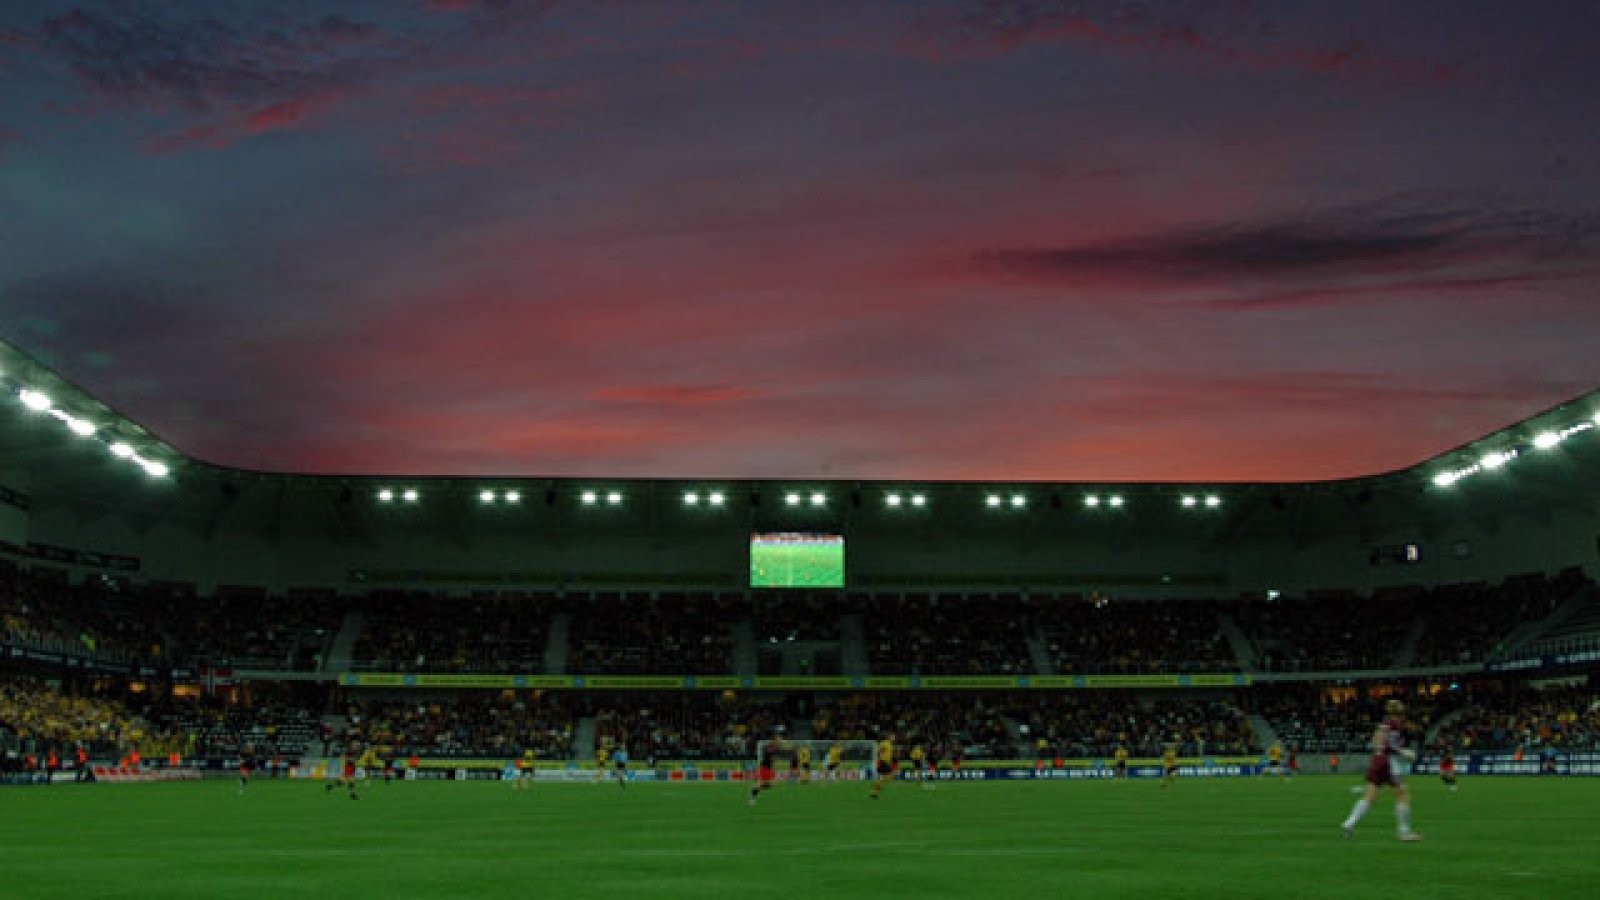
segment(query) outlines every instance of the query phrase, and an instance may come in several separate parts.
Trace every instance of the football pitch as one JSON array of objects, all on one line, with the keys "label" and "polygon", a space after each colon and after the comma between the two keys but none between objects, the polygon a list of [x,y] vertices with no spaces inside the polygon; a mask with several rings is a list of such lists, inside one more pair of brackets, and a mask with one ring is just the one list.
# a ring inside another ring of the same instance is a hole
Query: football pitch
[{"label": "football pitch", "polygon": [[1154,781],[942,784],[934,792],[896,782],[875,802],[860,783],[781,786],[751,809],[737,784],[541,784],[519,793],[498,782],[368,784],[354,801],[315,782],[257,782],[241,797],[231,781],[6,789],[0,795],[0,898],[363,898],[808,898],[1255,898],[1585,898],[1600,895],[1600,779],[1466,778],[1459,793],[1447,795],[1434,780],[1416,779],[1415,822],[1425,841],[1406,845],[1395,840],[1392,800],[1382,798],[1350,842],[1340,838],[1338,823],[1351,806],[1353,777],[1309,777],[1286,783],[1275,779],[1191,780],[1163,791]]}]

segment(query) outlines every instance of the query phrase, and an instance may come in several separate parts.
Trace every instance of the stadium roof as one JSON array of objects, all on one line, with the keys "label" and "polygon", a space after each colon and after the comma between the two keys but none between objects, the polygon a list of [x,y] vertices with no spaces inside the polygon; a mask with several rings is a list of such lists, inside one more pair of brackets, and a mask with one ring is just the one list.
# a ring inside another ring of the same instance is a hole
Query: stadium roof
[{"label": "stadium roof", "polygon": [[[460,530],[481,506],[607,505],[609,495],[633,510],[684,506],[693,492],[695,505],[710,506],[712,492],[731,510],[766,503],[768,511],[792,501],[801,513],[814,502],[837,517],[886,506],[890,494],[900,495],[908,513],[912,496],[922,495],[940,515],[1084,515],[1125,502],[1119,512],[1142,528],[1161,529],[1192,515],[1209,516],[1207,531],[1215,536],[1283,528],[1303,534],[1381,506],[1386,516],[1444,516],[1484,511],[1545,513],[1568,505],[1592,512],[1600,490],[1600,392],[1591,392],[1403,469],[1331,481],[1230,483],[1136,482],[902,482],[802,479],[617,479],[337,476],[251,471],[194,459],[8,344],[0,343],[0,453],[0,486],[22,493],[35,508],[69,507],[78,517],[131,516],[144,527],[182,522],[208,533],[226,527],[274,533],[295,523],[318,522],[340,536],[361,533],[384,506],[412,507],[411,517],[443,531]],[[72,431],[73,421],[92,422],[95,432],[85,437]],[[405,491],[417,490],[417,503],[407,503]],[[165,466],[166,474],[150,475],[149,466]],[[506,491],[516,492],[516,504],[507,504]]]}]

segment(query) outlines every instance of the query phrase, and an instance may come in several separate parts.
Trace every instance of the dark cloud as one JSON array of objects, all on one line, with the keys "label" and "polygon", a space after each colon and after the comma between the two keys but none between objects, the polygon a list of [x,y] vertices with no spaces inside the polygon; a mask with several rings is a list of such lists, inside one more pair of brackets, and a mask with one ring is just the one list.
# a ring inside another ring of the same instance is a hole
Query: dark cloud
[{"label": "dark cloud", "polygon": [[1408,197],[1374,205],[1256,222],[1241,221],[1055,247],[993,249],[980,252],[972,259],[980,270],[1053,280],[1122,279],[1207,283],[1402,272],[1421,272],[1476,265],[1515,266],[1515,271],[1478,275],[1483,278],[1526,277],[1595,257],[1600,216],[1575,216],[1540,210],[1498,210],[1480,206],[1419,204]]},{"label": "dark cloud", "polygon": [[68,68],[89,95],[89,106],[130,107],[157,111],[180,110],[195,113],[212,113],[283,101],[348,77],[349,60],[339,48],[353,32],[376,36],[377,26],[332,16],[319,22],[282,21],[275,17],[249,23],[174,18],[157,9],[128,4],[96,9],[81,7],[41,21],[30,43],[36,52]]},{"label": "dark cloud", "polygon": [[221,147],[245,136],[292,127],[383,80],[431,71],[460,58],[477,44],[507,36],[546,10],[548,3],[504,1],[474,5],[431,29],[393,27],[336,14],[317,16],[270,7],[225,21],[209,17],[209,7],[123,4],[75,7],[64,13],[41,19],[34,27],[5,31],[0,46],[12,45],[47,70],[69,72],[83,95],[71,108],[81,113],[128,111],[189,116],[195,124],[152,138],[145,149],[163,152],[199,145]]},{"label": "dark cloud", "polygon": [[1075,2],[1071,0],[974,0],[952,10],[926,15],[906,32],[900,49],[932,58],[957,58],[1011,53],[1027,47],[1069,43],[1096,47],[1108,52],[1135,57],[1163,58],[1226,69],[1295,70],[1330,76],[1424,83],[1459,81],[1467,72],[1460,61],[1434,62],[1389,55],[1360,40],[1332,46],[1295,46],[1262,40],[1263,23],[1228,21],[1212,3],[1170,3],[1159,6],[1124,0],[1105,2]]}]

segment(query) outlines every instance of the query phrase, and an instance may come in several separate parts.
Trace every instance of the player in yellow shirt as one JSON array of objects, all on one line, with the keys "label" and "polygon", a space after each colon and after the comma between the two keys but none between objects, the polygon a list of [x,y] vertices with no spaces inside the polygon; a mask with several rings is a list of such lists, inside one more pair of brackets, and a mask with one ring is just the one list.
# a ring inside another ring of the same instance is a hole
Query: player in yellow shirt
[{"label": "player in yellow shirt", "polygon": [[798,772],[798,778],[801,783],[809,783],[811,778],[811,748],[806,745],[802,745],[798,748],[795,758],[795,768]]},{"label": "player in yellow shirt", "polygon": [[607,776],[607,765],[609,761],[611,750],[609,744],[602,743],[597,749],[596,754],[596,772],[595,783],[599,783],[605,780]]},{"label": "player in yellow shirt", "polygon": [[840,777],[839,773],[842,763],[842,747],[836,743],[829,748],[826,765],[827,777],[830,780],[836,780]]},{"label": "player in yellow shirt", "polygon": [[1282,764],[1283,748],[1280,741],[1276,741],[1269,747],[1267,755],[1268,765],[1262,769],[1260,774],[1264,776],[1273,771],[1282,778],[1287,777]]},{"label": "player in yellow shirt", "polygon": [[872,799],[878,799],[884,786],[894,778],[895,768],[895,746],[892,733],[888,733],[878,741],[876,770],[878,776],[870,795]]},{"label": "player in yellow shirt", "polygon": [[927,780],[926,755],[923,746],[917,743],[911,748],[910,756],[914,777],[922,781],[923,790],[931,789],[931,783]]},{"label": "player in yellow shirt", "polygon": [[1175,744],[1168,744],[1162,756],[1163,772],[1161,787],[1165,788],[1178,776],[1178,759],[1177,748]]},{"label": "player in yellow shirt", "polygon": [[1114,778],[1125,781],[1128,776],[1128,764],[1129,752],[1124,745],[1119,744],[1114,753]]},{"label": "player in yellow shirt", "polygon": [[535,750],[531,748],[525,750],[523,756],[517,760],[517,777],[512,786],[513,790],[519,790],[531,788],[534,775],[534,763],[536,756]]}]

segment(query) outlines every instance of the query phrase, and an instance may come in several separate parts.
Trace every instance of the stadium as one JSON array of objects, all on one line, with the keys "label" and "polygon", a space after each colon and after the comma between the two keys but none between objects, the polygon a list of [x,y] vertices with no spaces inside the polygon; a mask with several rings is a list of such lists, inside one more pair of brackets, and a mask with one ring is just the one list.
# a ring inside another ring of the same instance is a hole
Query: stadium
[{"label": "stadium", "polygon": [[[995,895],[1086,882],[1107,895],[1223,883],[1239,842],[1274,841],[1278,864],[1348,866],[1335,826],[1366,763],[1383,702],[1406,702],[1421,820],[1458,896],[1515,896],[1522,887],[1505,855],[1539,872],[1544,896],[1580,896],[1593,872],[1561,848],[1592,838],[1587,776],[1600,774],[1600,596],[1594,581],[1600,398],[1588,394],[1400,471],[1322,483],[1125,484],[359,478],[250,472],[192,460],[9,345],[3,357],[4,761],[8,815],[9,846],[42,829],[71,829],[74,841],[33,843],[7,877],[27,895],[280,895],[292,883],[333,896],[402,892],[494,896],[514,885],[671,895],[786,893],[762,880],[768,864],[868,896],[873,871]],[[759,758],[769,743],[817,749],[810,769],[779,767],[775,788],[745,802]],[[878,740],[892,739],[898,779],[866,810]],[[128,829],[160,831],[159,852],[80,849],[124,844]],[[1452,794],[1429,778],[1448,749],[1466,786]],[[1170,847],[1181,871],[1139,863],[1150,842]],[[1379,871],[1425,864],[1387,854],[1362,860]],[[1175,786],[1158,785],[1168,749],[1180,760]],[[341,763],[365,759],[346,796]],[[991,850],[1005,871],[969,871]],[[1391,836],[1380,820],[1359,851]],[[847,749],[834,772],[823,767],[833,745]],[[356,843],[356,856],[315,849]]]},{"label": "stadium", "polygon": [[1600,895],[1600,182],[1600,5],[1214,3],[1207,0],[648,0],[232,0],[228,3],[0,2],[0,750],[0,900],[379,898],[1114,898],[1572,900]]}]

